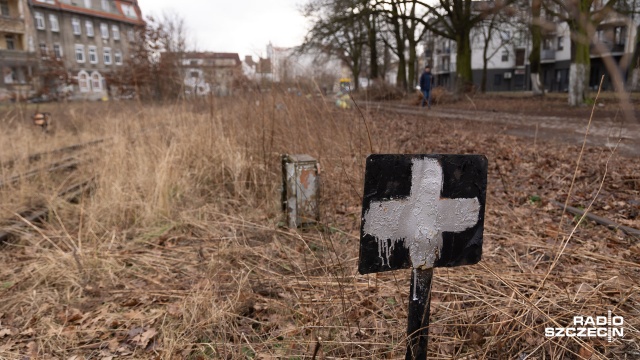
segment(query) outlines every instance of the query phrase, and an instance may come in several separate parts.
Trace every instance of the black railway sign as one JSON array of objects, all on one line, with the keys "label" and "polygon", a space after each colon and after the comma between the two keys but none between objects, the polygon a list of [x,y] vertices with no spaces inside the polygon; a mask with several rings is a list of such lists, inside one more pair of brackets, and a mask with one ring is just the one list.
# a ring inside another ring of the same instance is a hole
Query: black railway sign
[{"label": "black railway sign", "polygon": [[360,244],[359,273],[364,274],[409,268],[413,269],[409,306],[407,359],[416,360],[426,359],[431,281],[434,267],[451,267],[475,264],[481,260],[487,177],[487,158],[481,155],[397,155],[374,154],[369,156],[366,163]]}]

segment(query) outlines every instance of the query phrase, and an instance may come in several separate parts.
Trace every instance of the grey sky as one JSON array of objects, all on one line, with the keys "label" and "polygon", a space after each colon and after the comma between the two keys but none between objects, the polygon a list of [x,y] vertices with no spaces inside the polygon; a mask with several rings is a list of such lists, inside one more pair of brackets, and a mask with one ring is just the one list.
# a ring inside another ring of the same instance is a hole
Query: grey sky
[{"label": "grey sky", "polygon": [[245,55],[266,56],[266,45],[271,41],[274,46],[288,47],[300,44],[307,30],[306,20],[299,14],[298,6],[306,0],[144,0],[138,0],[144,16],[161,14],[165,10],[176,11],[186,20],[191,36],[195,41],[198,50],[222,52],[238,52],[242,58]]}]

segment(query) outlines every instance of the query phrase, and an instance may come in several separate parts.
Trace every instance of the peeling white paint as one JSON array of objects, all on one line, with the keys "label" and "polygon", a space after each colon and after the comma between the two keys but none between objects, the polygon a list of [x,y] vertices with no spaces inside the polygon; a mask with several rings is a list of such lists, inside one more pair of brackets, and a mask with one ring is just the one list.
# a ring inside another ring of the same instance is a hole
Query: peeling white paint
[{"label": "peeling white paint", "polygon": [[416,267],[414,267],[413,270],[413,282],[412,280],[413,286],[413,300],[416,301],[418,300],[417,291],[417,284],[419,281]]},{"label": "peeling white paint", "polygon": [[414,159],[412,163],[412,179],[410,196],[406,199],[377,202],[372,202],[369,209],[364,216],[363,232],[377,238],[378,243],[379,255],[384,265],[389,265],[389,255],[398,241],[404,239],[404,246],[408,247],[413,267],[431,268],[439,258],[443,243],[442,232],[460,232],[474,226],[478,221],[480,206],[478,198],[461,198],[449,199],[440,197],[443,183],[443,177],[442,168],[437,159],[429,158],[423,159]]}]

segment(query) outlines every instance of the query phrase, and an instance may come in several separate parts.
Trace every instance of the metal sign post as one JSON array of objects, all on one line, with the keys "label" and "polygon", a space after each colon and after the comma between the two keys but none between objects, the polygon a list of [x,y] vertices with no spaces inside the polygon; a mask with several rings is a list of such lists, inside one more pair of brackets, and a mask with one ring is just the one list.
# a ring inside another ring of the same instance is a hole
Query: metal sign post
[{"label": "metal sign post", "polygon": [[375,155],[368,156],[366,165],[360,243],[359,272],[365,274],[408,268],[413,268],[409,304],[408,335],[406,360],[426,360],[431,282],[434,267],[451,267],[474,264],[481,260],[487,177],[487,158],[481,155]]}]

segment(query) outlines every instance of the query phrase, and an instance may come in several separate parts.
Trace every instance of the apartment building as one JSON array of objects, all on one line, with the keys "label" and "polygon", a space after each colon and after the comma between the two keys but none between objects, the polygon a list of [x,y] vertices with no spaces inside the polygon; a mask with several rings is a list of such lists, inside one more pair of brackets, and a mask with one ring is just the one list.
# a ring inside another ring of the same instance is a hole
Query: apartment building
[{"label": "apartment building", "polygon": [[[522,25],[528,24],[529,19],[523,18],[516,21],[509,21],[499,24],[490,34],[490,38],[486,39],[489,24],[481,21],[472,32],[472,68],[474,85],[479,89],[483,72],[485,48],[488,56],[486,91],[508,91],[531,90],[529,56],[531,49],[530,33]],[[603,58],[610,55],[620,65],[623,77],[627,75],[628,61],[633,56],[637,28],[640,23],[639,19],[612,13],[597,27],[591,46],[591,62],[588,86],[592,89],[597,89],[602,75],[608,74]],[[568,25],[553,16],[543,14],[545,25],[542,33],[540,78],[546,91],[557,92],[567,92],[569,87],[569,71],[571,63],[571,35]],[[428,32],[425,39],[425,50],[426,62],[432,65],[437,84],[446,87],[453,85],[456,66],[456,42]],[[603,86],[604,90],[612,90],[611,76],[606,76]]]},{"label": "apartment building", "polygon": [[107,77],[123,66],[124,62],[130,55],[131,43],[135,41],[136,28],[144,25],[137,0],[29,0],[35,33],[35,47],[40,59],[40,65],[44,70],[57,62],[69,75],[70,81],[66,84],[55,78],[45,80],[43,86],[59,93],[63,92],[72,98],[95,99],[104,99],[109,93]]},{"label": "apartment building", "polygon": [[32,24],[32,20],[26,0],[0,0],[0,68],[2,72],[0,79],[0,101],[12,98],[29,96],[37,86],[37,79],[35,75],[37,70],[37,60],[34,45],[34,32]]}]

